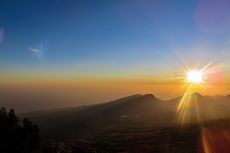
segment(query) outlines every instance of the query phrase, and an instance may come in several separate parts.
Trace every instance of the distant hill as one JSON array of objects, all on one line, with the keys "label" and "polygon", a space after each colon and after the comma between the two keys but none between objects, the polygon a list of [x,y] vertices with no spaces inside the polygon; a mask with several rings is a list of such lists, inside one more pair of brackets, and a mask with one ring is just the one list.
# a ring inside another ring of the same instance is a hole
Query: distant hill
[{"label": "distant hill", "polygon": [[[26,116],[38,123],[42,130],[41,132],[47,137],[52,138],[64,138],[73,138],[80,134],[83,131],[94,131],[111,127],[132,127],[151,126],[155,128],[159,128],[173,126],[177,124],[178,116],[177,107],[181,99],[181,97],[176,98],[171,100],[162,100],[158,98],[151,94],[147,94],[143,95],[137,94],[112,101],[107,103],[83,106],[78,107],[74,108],[54,110],[50,111],[46,111],[26,113],[21,116]],[[210,120],[221,119],[230,117],[230,96],[203,96],[194,92],[192,102],[192,110],[189,115],[194,116],[199,114],[200,120],[204,121]]]}]

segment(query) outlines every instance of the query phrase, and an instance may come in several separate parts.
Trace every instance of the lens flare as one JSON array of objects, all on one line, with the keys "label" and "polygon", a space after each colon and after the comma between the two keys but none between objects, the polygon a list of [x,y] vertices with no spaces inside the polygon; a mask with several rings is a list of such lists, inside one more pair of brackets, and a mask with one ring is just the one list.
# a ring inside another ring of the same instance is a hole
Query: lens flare
[{"label": "lens flare", "polygon": [[211,63],[198,70],[187,68],[186,66],[187,70],[183,76],[183,79],[186,80],[185,87],[186,85],[186,90],[177,107],[178,125],[182,128],[189,126],[191,124],[196,123],[200,128],[200,143],[198,147],[197,153],[218,153],[229,152],[230,136],[230,130],[225,127],[216,129],[212,129],[208,128],[204,121],[207,121],[205,117],[208,115],[214,115],[210,114],[204,113],[203,109],[208,109],[200,107],[205,105],[200,105],[201,100],[202,96],[196,91],[200,88],[207,90],[211,84],[217,90],[216,83],[220,82],[222,78],[222,74],[219,67],[223,64],[216,65],[212,65]]},{"label": "lens flare", "polygon": [[179,106],[178,104],[177,111],[179,116],[178,120],[179,124],[185,126],[183,125],[191,124],[189,123],[200,121],[199,111],[198,102],[199,95],[198,93],[194,93],[194,88],[197,88],[192,84],[190,84],[187,89],[180,101]]},{"label": "lens flare", "polygon": [[34,48],[30,48],[29,50],[32,54],[32,57],[35,59],[39,60],[41,62],[45,62],[47,55],[47,50],[48,52],[47,47],[44,43],[41,43],[41,44]]},{"label": "lens flare", "polygon": [[210,82],[210,81],[209,77],[213,77],[213,73],[214,74],[216,75],[215,70],[218,65],[216,66],[212,66],[211,64],[207,64],[202,68],[195,70],[196,69],[191,69],[187,66],[187,71],[185,71],[185,75],[183,75],[185,82],[185,86],[186,90],[179,103],[177,107],[178,119],[178,121],[180,125],[184,125],[188,123],[192,123],[194,122],[198,123],[203,120],[199,110],[198,100],[199,96],[199,93],[198,93],[201,89],[205,89],[206,90]]},{"label": "lens flare", "polygon": [[225,127],[214,128],[210,128],[204,127],[202,128],[201,129],[201,134],[200,138],[201,142],[199,143],[198,144],[198,148],[202,148],[197,151],[197,153],[228,153],[230,149],[230,129]]}]

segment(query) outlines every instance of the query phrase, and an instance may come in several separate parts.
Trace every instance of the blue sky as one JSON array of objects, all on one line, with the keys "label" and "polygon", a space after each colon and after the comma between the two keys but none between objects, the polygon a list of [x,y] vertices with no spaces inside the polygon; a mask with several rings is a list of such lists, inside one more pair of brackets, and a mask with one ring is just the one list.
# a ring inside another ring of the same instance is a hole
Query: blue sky
[{"label": "blue sky", "polygon": [[170,98],[183,95],[186,90],[184,82],[186,78],[185,65],[193,69],[199,69],[212,62],[210,68],[211,74],[207,74],[207,82],[197,91],[203,94],[218,95],[229,95],[230,71],[230,0],[224,0],[0,0],[0,91],[4,91],[1,98],[5,101],[5,107],[14,108],[20,111],[56,107],[65,107],[102,102],[138,93],[151,93],[161,98]]},{"label": "blue sky", "polygon": [[[175,68],[182,58],[193,64],[199,59],[204,63],[214,60],[229,61],[226,56],[229,42],[230,9],[230,3],[225,0],[191,0],[187,1],[181,0],[110,0],[20,0],[1,0],[0,5],[0,34],[0,65],[0,71],[13,71],[17,69],[28,71],[42,71],[46,72],[54,69],[60,73],[77,68],[81,69],[80,73],[84,73],[84,71],[116,73],[122,73],[126,71],[134,71],[138,68],[137,72],[132,74],[142,73],[148,75],[150,71],[162,71]],[[220,50],[222,56],[217,60],[217,52],[220,56]],[[41,56],[36,55],[42,52]]]}]

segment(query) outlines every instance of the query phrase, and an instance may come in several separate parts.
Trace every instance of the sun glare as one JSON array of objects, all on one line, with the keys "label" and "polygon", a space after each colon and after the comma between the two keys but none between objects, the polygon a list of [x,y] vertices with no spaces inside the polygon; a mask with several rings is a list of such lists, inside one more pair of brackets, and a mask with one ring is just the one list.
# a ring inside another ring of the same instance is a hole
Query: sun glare
[{"label": "sun glare", "polygon": [[203,82],[203,73],[200,71],[190,71],[188,72],[187,73],[187,81],[190,83],[194,83],[198,84]]}]

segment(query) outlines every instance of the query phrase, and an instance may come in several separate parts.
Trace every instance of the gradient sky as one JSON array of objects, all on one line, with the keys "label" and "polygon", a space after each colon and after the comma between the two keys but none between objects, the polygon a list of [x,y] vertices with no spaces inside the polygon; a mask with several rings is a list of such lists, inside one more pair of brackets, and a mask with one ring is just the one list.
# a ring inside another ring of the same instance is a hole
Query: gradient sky
[{"label": "gradient sky", "polygon": [[[211,62],[215,65],[221,65],[218,69],[224,76],[222,83],[228,84],[230,71],[229,67],[230,55],[230,1],[226,0],[135,0],[38,0],[0,0],[0,82],[3,88],[10,86],[28,86],[32,84],[37,87],[43,83],[46,89],[48,85],[52,86],[60,84],[66,88],[74,84],[78,84],[78,89],[86,88],[95,91],[102,86],[107,86],[104,91],[114,93],[125,90],[122,94],[138,92],[157,92],[158,96],[168,97],[173,96],[166,84],[178,83],[172,79],[179,74],[184,72],[185,64],[192,68],[200,68]],[[154,84],[163,84],[159,92]],[[230,92],[227,87],[221,90],[224,94]],[[114,85],[121,86],[114,89]],[[180,94],[179,90],[175,95]]]}]

